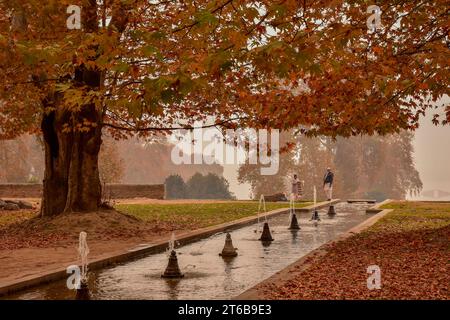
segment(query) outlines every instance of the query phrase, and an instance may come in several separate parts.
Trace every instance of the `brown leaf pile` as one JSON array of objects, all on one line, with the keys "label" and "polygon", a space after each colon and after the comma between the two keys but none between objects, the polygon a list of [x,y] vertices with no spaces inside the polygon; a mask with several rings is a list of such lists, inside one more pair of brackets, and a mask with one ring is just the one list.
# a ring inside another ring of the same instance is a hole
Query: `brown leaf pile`
[{"label": "brown leaf pile", "polygon": [[[345,240],[329,245],[325,256],[313,259],[312,265],[305,271],[297,273],[284,283],[270,284],[263,287],[264,297],[270,299],[449,299],[449,291],[450,277],[449,273],[450,241],[450,224],[440,228],[408,231],[390,232],[382,231],[372,232],[368,231],[361,234],[354,235]],[[381,270],[381,290],[368,290],[367,285],[367,268],[371,265],[378,265]]]},{"label": "brown leaf pile", "polygon": [[56,217],[49,218],[45,217],[43,218],[36,216],[27,220],[19,220],[15,223],[0,227],[0,250],[12,250],[22,248],[42,248],[55,247],[72,243],[77,240],[80,232],[85,230],[88,234],[90,240],[121,240],[152,235],[159,235],[170,231],[179,229],[180,226],[175,223],[160,221],[151,221],[145,222],[132,216],[120,213],[114,210],[105,210],[96,212],[64,214]]}]

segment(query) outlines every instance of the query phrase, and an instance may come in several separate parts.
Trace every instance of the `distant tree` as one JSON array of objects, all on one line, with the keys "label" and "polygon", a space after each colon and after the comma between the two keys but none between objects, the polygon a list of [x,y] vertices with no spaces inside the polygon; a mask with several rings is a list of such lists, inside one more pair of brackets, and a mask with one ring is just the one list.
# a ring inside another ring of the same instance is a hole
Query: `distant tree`
[{"label": "distant tree", "polygon": [[[317,187],[319,199],[325,196],[321,190],[323,177],[326,167],[330,166],[335,174],[333,195],[340,198],[349,197],[366,197],[381,200],[388,198],[403,199],[409,194],[418,194],[422,188],[420,177],[414,165],[412,144],[413,134],[406,131],[397,134],[382,136],[377,135],[346,138],[338,137],[335,141],[326,137],[309,138],[304,136],[294,139],[296,146],[280,156],[280,169],[278,174],[274,176],[261,176],[255,166],[244,165],[240,167],[238,181],[242,183],[246,182],[251,184],[253,193],[258,197],[262,194],[281,192],[289,193],[290,186],[289,182],[293,173],[297,173],[300,180],[305,180],[305,198],[312,198],[313,185]],[[283,189],[282,180],[287,182]]]},{"label": "distant tree", "polygon": [[99,155],[99,165],[100,177],[102,184],[109,183],[118,183],[122,182],[123,177],[125,168],[125,164],[123,159],[120,155],[118,151],[117,146],[114,140],[110,138],[105,138],[102,144]]},{"label": "distant tree", "polygon": [[205,190],[205,198],[214,199],[231,199],[234,197],[229,190],[229,184],[227,180],[223,177],[221,177],[215,174],[209,173],[204,178]]},{"label": "distant tree", "polygon": [[[317,197],[319,199],[326,197],[322,190],[323,184],[323,178],[327,167],[331,167],[335,174],[335,177],[339,177],[333,162],[334,146],[330,144],[329,138],[321,137],[313,138],[301,137],[299,140],[299,155],[296,167],[297,167],[299,179],[305,181],[304,198],[313,199],[313,188],[316,187]],[[340,188],[341,181],[336,178],[333,187],[333,193],[336,193],[336,188]]]},{"label": "distant tree", "polygon": [[381,191],[380,191],[372,190],[374,191],[370,191],[365,194],[364,198],[370,199],[374,199],[379,202],[386,200],[388,197],[385,192]]},{"label": "distant tree", "polygon": [[[0,183],[41,183],[44,175],[44,152],[42,138],[41,136],[24,135],[14,140],[0,140]],[[121,182],[124,172],[124,162],[117,149],[116,141],[109,137],[104,137],[99,156],[99,172],[102,183],[117,183]]]},{"label": "distant tree", "polygon": [[171,175],[166,178],[165,182],[166,194],[166,198],[169,199],[182,199],[186,198],[187,194],[186,193],[186,185],[183,179],[180,175],[174,174],[176,175]]},{"label": "distant tree", "polygon": [[206,185],[203,175],[199,173],[195,173],[187,182],[187,187],[188,197],[194,199],[200,199],[205,198],[206,192],[207,192]]},{"label": "distant tree", "polygon": [[265,176],[260,174],[260,170],[261,166],[253,164],[245,164],[240,166],[238,176],[238,183],[249,183],[251,187],[253,199],[259,199],[261,195],[270,195],[281,192],[287,192],[287,181],[288,177],[283,174],[269,175]]},{"label": "distant tree", "polygon": [[185,164],[175,165],[171,159],[171,153],[174,146],[165,136],[158,136],[151,139],[141,139],[135,138],[127,140],[115,141],[121,158],[123,158],[125,166],[123,180],[124,183],[138,184],[158,184],[163,183],[166,178],[172,174],[179,174],[185,181],[197,172],[204,174],[211,173],[222,175],[223,171],[223,167],[218,164]]},{"label": "distant tree", "polygon": [[[377,159],[372,163],[369,162],[372,166],[368,173],[368,185],[367,190],[372,192],[379,191],[383,191],[387,197],[398,199],[404,199],[408,194],[413,195],[419,194],[423,186],[419,174],[414,165],[412,140],[414,135],[410,132],[403,131],[403,132],[385,137],[375,136],[372,141],[371,152],[378,155]],[[366,154],[370,151],[366,151]]]},{"label": "distant tree", "polygon": [[186,182],[187,188],[187,193],[189,198],[194,199],[230,199],[234,198],[229,189],[229,185],[228,181],[224,178],[212,173],[208,174],[204,176],[200,173],[196,173]]},{"label": "distant tree", "polygon": [[29,135],[24,135],[19,138],[12,140],[0,140],[0,183],[42,183],[44,165],[43,158],[43,146],[40,138]]},{"label": "distant tree", "polygon": [[259,199],[261,195],[272,195],[276,193],[284,192],[288,196],[290,192],[289,189],[290,182],[293,177],[293,174],[299,174],[295,165],[296,154],[297,150],[288,148],[296,141],[292,131],[284,131],[280,133],[280,147],[284,150],[290,150],[283,153],[279,160],[279,174],[273,175],[261,175],[261,164],[249,164],[248,162],[240,166],[238,172],[238,183],[247,183],[251,184],[252,194],[253,199]]},{"label": "distant tree", "polygon": [[13,182],[22,183],[26,182],[28,174],[30,173],[30,168],[27,162],[28,154],[29,152],[27,147],[23,140],[9,141],[0,141],[0,181],[9,183]]}]

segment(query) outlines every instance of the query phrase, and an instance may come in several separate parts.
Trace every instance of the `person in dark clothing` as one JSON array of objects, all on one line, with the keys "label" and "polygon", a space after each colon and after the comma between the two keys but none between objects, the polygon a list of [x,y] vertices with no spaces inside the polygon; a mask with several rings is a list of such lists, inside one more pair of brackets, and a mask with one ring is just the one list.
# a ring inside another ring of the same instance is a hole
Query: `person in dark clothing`
[{"label": "person in dark clothing", "polygon": [[327,197],[327,201],[331,201],[332,197],[332,189],[334,177],[334,175],[330,168],[328,167],[323,180],[324,181],[323,185],[324,191]]}]

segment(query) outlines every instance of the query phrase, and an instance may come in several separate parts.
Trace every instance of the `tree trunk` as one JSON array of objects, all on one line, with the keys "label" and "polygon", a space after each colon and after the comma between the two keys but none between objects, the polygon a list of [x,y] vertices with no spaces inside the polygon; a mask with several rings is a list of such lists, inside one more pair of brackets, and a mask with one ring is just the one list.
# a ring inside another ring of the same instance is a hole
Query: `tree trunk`
[{"label": "tree trunk", "polygon": [[[44,115],[42,122],[42,129],[45,145],[45,170],[42,207],[42,216],[51,216],[66,212],[73,212],[94,211],[98,210],[101,204],[101,186],[99,174],[98,159],[101,143],[103,112],[93,104],[82,105],[80,110],[71,110],[65,106],[62,97],[51,97],[48,101],[53,111]],[[76,66],[74,76],[65,79],[85,92],[98,90],[104,83],[104,72],[94,67],[86,67],[82,64]],[[97,12],[98,12],[98,5],[96,0],[86,0],[84,4],[82,14],[83,32],[96,34],[99,28]],[[120,33],[124,31],[127,20],[123,4],[118,4],[111,23]],[[87,59],[94,62],[98,57],[98,44],[92,44],[89,48],[95,53]],[[77,125],[82,125],[86,121],[93,125],[88,132],[77,130]]]},{"label": "tree trunk", "polygon": [[[101,204],[101,185],[99,176],[98,157],[102,140],[101,136],[102,126],[102,110],[97,110],[93,104],[82,106],[81,111],[74,112],[63,107],[61,98],[56,97],[53,101],[53,111],[44,115],[41,128],[43,133],[45,146],[45,172],[43,184],[43,196],[41,210],[42,216],[53,216],[62,213],[73,212],[94,211],[98,210]],[[99,87],[101,76],[100,72],[85,69],[81,66],[77,71],[75,77],[75,83],[84,85],[94,89]],[[77,124],[83,124],[86,120],[95,125],[88,132],[77,130]]]}]

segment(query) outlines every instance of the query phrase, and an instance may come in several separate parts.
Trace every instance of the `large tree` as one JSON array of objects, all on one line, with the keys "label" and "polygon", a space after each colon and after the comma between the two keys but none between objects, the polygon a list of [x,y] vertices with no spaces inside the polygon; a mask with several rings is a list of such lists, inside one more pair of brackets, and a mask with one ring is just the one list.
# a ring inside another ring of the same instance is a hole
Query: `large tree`
[{"label": "large tree", "polygon": [[[179,127],[189,127],[194,120],[214,117],[214,125],[264,127],[287,129],[300,127],[307,134],[352,135],[360,133],[387,133],[416,128],[419,116],[449,89],[448,50],[448,1],[384,0],[376,1],[382,11],[382,26],[374,32],[367,32],[367,2],[361,1],[327,0],[278,0],[274,1],[230,0],[165,1],[159,0],[5,0],[0,3],[0,137],[9,138],[25,132],[43,131],[45,146],[45,173],[42,215],[54,215],[64,212],[97,210],[100,204],[101,192],[98,164],[98,155],[104,130],[112,130],[115,137],[125,137],[135,132],[145,136]],[[80,5],[82,29],[70,31],[66,26],[68,5]],[[446,105],[448,121],[450,111]]]}]

